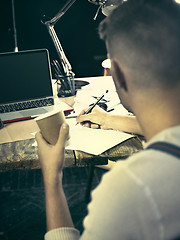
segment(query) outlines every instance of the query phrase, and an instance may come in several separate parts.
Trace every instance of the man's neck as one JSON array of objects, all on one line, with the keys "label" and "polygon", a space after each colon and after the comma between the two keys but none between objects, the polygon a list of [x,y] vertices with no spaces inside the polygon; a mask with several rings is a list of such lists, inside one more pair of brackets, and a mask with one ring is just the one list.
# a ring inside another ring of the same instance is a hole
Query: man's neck
[{"label": "man's neck", "polygon": [[160,132],[168,128],[180,125],[180,97],[173,98],[171,94],[170,95],[170,96],[166,95],[165,99],[160,97],[156,98],[154,96],[150,98],[147,97],[146,103],[139,102],[134,109],[135,114],[144,134],[144,135],[148,142],[153,136],[154,136]]}]

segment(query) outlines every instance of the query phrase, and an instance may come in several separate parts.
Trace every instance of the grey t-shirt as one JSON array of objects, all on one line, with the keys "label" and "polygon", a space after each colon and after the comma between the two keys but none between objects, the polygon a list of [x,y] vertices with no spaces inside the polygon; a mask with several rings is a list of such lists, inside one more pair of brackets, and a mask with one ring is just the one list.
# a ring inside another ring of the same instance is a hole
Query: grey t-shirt
[{"label": "grey t-shirt", "polygon": [[[71,234],[71,238],[62,238],[61,232],[63,229],[55,230],[59,233],[59,238],[53,238],[53,231],[46,235],[46,239],[64,239],[99,240],[164,240],[177,239],[180,233],[180,159],[159,151],[149,149],[135,154],[123,163],[119,161],[112,170],[105,174],[100,184],[92,193],[92,200],[88,207],[88,214],[84,221],[84,232],[81,237],[75,232],[74,236]],[[153,138],[147,145],[157,141],[165,141],[180,146],[180,125],[163,131]],[[73,233],[71,228],[68,232]]]}]

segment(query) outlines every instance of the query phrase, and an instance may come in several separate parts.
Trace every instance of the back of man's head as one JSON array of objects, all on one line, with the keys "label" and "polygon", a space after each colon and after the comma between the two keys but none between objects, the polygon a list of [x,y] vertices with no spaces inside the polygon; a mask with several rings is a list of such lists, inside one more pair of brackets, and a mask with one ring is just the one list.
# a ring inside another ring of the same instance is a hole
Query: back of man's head
[{"label": "back of man's head", "polygon": [[128,0],[114,10],[111,15],[104,20],[100,25],[99,30],[101,39],[106,40],[110,58],[118,58],[126,67],[138,85],[142,87],[154,87],[154,85],[165,88],[180,87],[180,5],[174,2],[174,0]]}]

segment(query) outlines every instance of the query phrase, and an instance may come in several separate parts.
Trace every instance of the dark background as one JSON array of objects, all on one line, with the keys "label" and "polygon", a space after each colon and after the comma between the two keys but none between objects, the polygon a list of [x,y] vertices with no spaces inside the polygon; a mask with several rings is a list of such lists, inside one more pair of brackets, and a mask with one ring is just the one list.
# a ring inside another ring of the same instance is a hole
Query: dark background
[{"label": "dark background", "polygon": [[[55,29],[67,57],[71,64],[76,77],[94,76],[103,75],[103,70],[100,63],[106,58],[106,51],[104,42],[99,39],[97,28],[99,24],[104,17],[104,15],[100,12],[95,22],[93,19],[98,7],[95,5],[88,2],[88,0],[77,0],[61,19],[55,24]],[[51,61],[54,59],[58,59],[54,45],[45,26],[41,22],[42,16],[45,15],[51,18],[54,17],[67,1],[68,0],[32,0],[28,1],[24,0],[14,0],[17,35],[17,43],[19,51],[23,50],[45,48],[49,49]],[[12,14],[12,4],[11,0],[0,0],[0,53],[5,52],[10,52],[14,51],[14,38]]]}]

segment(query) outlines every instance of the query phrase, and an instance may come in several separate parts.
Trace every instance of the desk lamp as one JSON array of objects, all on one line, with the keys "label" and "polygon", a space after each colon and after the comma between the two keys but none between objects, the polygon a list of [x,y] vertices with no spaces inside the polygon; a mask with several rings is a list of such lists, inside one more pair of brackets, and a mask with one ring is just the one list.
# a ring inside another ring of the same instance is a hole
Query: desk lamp
[{"label": "desk lamp", "polygon": [[[55,69],[57,81],[60,81],[61,86],[58,92],[58,96],[61,97],[66,97],[75,95],[75,85],[74,78],[75,74],[73,73],[71,65],[66,56],[63,50],[62,46],[54,28],[55,25],[59,20],[66,12],[77,0],[68,0],[67,2],[60,10],[52,19],[47,19],[44,15],[41,21],[45,26],[46,26],[51,37],[57,52],[59,58],[59,62],[57,61],[53,61],[53,62]],[[107,16],[114,8],[115,7],[120,4],[123,3],[123,0],[87,0],[90,2],[100,6],[99,7],[96,15],[96,17],[100,9],[102,9],[102,13]]]}]

